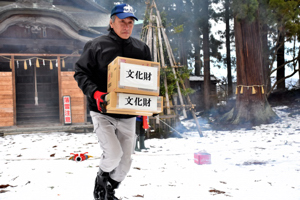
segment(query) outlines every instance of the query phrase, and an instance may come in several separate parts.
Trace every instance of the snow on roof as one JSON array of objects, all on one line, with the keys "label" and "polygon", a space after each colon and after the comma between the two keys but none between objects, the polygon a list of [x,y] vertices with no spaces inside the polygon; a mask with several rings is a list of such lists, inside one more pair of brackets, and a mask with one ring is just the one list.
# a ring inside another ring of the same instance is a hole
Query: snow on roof
[{"label": "snow on roof", "polygon": [[[204,81],[204,75],[199,75],[201,76],[190,76],[189,79],[191,81]],[[218,79],[213,75],[211,75],[210,78],[211,81],[218,81]]]}]

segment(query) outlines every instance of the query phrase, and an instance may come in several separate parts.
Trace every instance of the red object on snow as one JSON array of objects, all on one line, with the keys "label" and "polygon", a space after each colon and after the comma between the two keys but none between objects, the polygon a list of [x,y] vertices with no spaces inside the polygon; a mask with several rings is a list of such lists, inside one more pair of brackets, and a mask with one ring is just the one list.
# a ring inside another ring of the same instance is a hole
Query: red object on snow
[{"label": "red object on snow", "polygon": [[199,165],[206,164],[211,164],[211,155],[209,153],[203,152],[197,152],[195,153],[194,154],[194,162]]},{"label": "red object on snow", "polygon": [[84,152],[86,153],[76,154],[72,153],[70,154],[74,156],[71,156],[69,160],[79,161],[83,161],[88,159],[90,156],[86,155],[88,152]]},{"label": "red object on snow", "polygon": [[144,129],[148,129],[149,127],[148,120],[148,116],[142,116],[143,122],[143,127]]}]

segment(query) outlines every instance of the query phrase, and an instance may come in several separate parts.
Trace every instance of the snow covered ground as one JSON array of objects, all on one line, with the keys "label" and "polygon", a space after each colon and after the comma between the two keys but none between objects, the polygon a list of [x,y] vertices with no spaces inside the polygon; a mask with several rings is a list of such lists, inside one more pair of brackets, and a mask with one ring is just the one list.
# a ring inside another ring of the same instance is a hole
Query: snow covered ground
[{"label": "snow covered ground", "polygon": [[[194,127],[193,120],[182,122],[191,131],[183,133],[187,138],[152,139],[146,140],[146,146],[151,148],[146,152],[137,152],[133,156],[133,161],[131,170],[125,180],[116,192],[116,196],[123,200],[136,200],[140,199],[151,200],[199,200],[222,199],[239,200],[300,200],[300,115],[289,115],[285,111],[286,107],[281,106],[275,108],[277,114],[282,118],[281,122],[256,127],[252,130],[217,131],[209,130],[203,131],[204,137],[200,138]],[[98,168],[101,151],[95,135],[91,133],[84,134],[54,133],[49,134],[41,133],[37,134],[23,134],[0,137],[0,200],[54,200],[58,199],[67,200],[92,200],[94,181]],[[194,153],[203,149],[211,154],[211,164],[201,165],[194,164]],[[85,161],[79,162],[68,160],[70,153],[84,153],[86,152],[93,157]]]}]

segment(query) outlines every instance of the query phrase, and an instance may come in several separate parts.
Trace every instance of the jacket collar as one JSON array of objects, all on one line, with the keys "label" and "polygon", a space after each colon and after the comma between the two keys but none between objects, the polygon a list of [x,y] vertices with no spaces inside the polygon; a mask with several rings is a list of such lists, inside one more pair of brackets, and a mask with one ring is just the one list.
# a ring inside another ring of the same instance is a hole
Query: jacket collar
[{"label": "jacket collar", "polygon": [[110,37],[114,40],[118,42],[119,43],[129,43],[131,41],[131,37],[130,37],[127,39],[123,39],[118,36],[114,31],[115,30],[111,29],[108,35]]}]

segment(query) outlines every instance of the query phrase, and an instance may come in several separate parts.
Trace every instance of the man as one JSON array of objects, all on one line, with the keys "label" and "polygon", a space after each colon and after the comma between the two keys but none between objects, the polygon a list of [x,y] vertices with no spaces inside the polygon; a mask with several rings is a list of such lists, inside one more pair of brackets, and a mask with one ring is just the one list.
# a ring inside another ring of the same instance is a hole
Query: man
[{"label": "man", "polygon": [[75,72],[74,77],[82,91],[87,97],[88,105],[94,126],[94,131],[97,135],[100,146],[103,152],[100,162],[99,171],[96,178],[94,193],[95,200],[114,200],[118,199],[114,195],[114,191],[125,178],[131,166],[131,157],[135,143],[135,130],[136,116],[119,114],[111,114],[105,113],[105,98],[107,90],[107,66],[118,56],[151,61],[151,57],[149,47],[144,43],[137,39],[130,37],[134,26],[134,20],[138,20],[133,13],[133,8],[127,4],[115,5],[111,12],[111,17],[108,30],[108,35],[98,37],[88,42],[85,46],[81,56],[75,65]]}]

